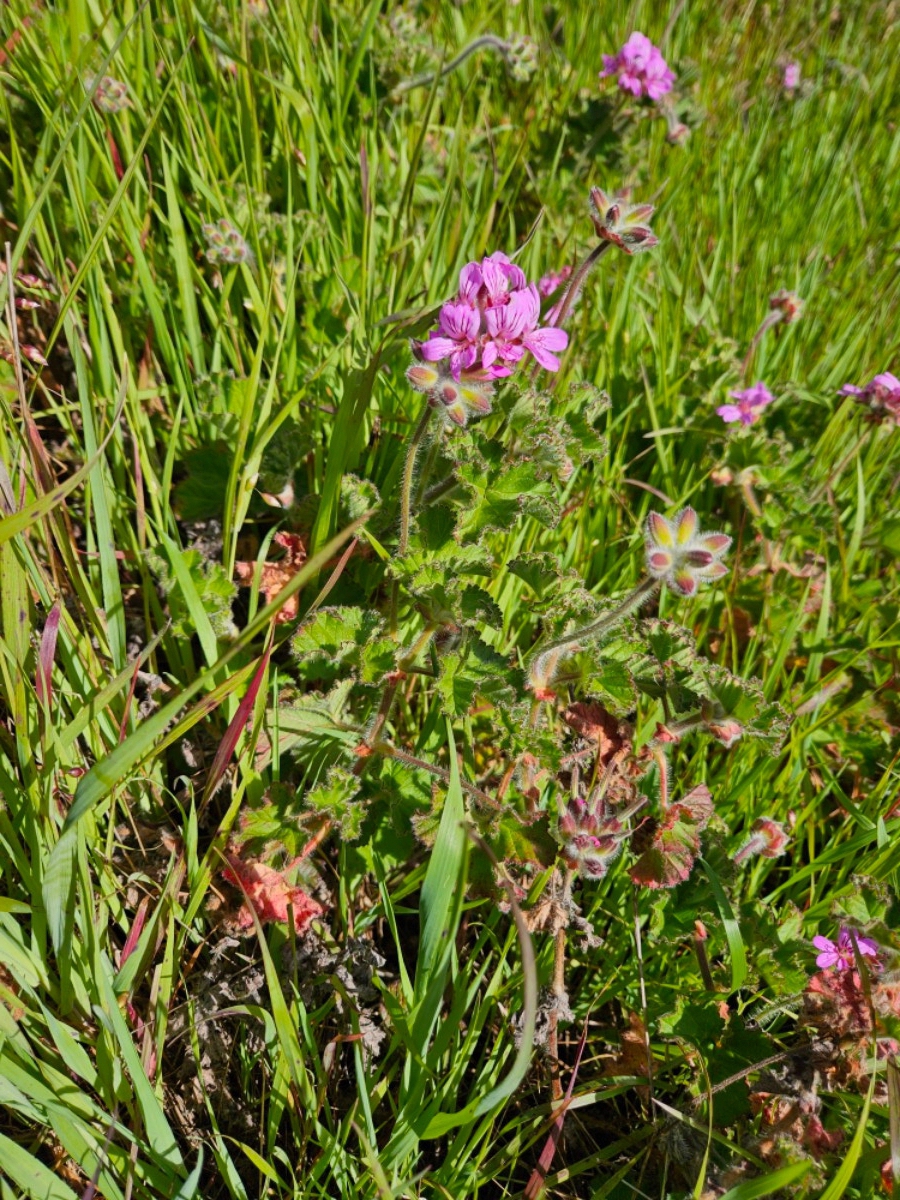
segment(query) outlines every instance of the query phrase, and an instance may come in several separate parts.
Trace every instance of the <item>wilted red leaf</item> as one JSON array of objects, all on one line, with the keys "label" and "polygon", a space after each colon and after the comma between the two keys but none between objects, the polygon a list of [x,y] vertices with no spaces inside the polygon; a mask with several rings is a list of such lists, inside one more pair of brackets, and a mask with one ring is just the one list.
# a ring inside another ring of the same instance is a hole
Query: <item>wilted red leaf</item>
[{"label": "wilted red leaf", "polygon": [[223,871],[224,879],[240,887],[244,894],[244,902],[238,912],[236,921],[240,928],[250,928],[253,924],[252,908],[261,922],[275,921],[287,923],[291,910],[297,932],[304,932],[312,920],[324,912],[322,906],[306,893],[301,887],[288,884],[283,873],[260,862],[251,862],[232,854],[226,854],[228,865]]},{"label": "wilted red leaf", "polygon": [[[284,558],[276,562],[267,562],[262,565],[260,576],[260,589],[268,604],[272,602],[305,564],[307,557],[306,544],[300,535],[281,530],[273,537],[273,543],[283,548],[286,552]],[[235,565],[235,576],[241,586],[251,586],[256,569],[256,562],[238,561]],[[287,622],[296,617],[299,611],[299,597],[296,593],[288,599],[276,616],[276,622]]]},{"label": "wilted red leaf", "polygon": [[605,766],[617,753],[624,749],[630,748],[630,742],[626,735],[626,728],[598,702],[575,702],[567,707],[563,714],[563,720],[579,735],[597,744],[600,763]]}]

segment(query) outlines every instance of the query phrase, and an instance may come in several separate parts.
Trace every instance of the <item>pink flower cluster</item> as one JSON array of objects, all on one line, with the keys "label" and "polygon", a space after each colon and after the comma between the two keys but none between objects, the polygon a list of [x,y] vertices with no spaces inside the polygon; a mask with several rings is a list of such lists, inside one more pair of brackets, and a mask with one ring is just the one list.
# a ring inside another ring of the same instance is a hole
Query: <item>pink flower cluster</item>
[{"label": "pink flower cluster", "polygon": [[540,326],[540,297],[536,286],[528,283],[524,273],[502,253],[498,252],[483,259],[481,263],[470,262],[461,270],[458,296],[441,307],[437,328],[416,348],[420,358],[432,363],[448,360],[453,379],[459,380],[462,373],[474,368],[483,372],[486,380],[509,376],[527,352],[545,369],[555,371],[560,367],[555,354],[566,349],[569,337],[562,329]]},{"label": "pink flower cluster", "polygon": [[[840,930],[837,942],[821,936],[813,937],[813,944],[820,952],[816,960],[816,965],[823,970],[832,968],[839,972],[854,970],[856,965],[852,937],[849,929],[845,927]],[[876,960],[873,965],[877,966],[878,946],[873,940],[856,934],[856,942],[861,956]]]},{"label": "pink flower cluster", "polygon": [[862,388],[848,384],[841,388],[839,394],[852,397],[868,410],[866,414],[869,420],[879,424],[884,421],[900,425],[900,380],[891,373],[886,372],[876,376]]},{"label": "pink flower cluster", "polygon": [[600,73],[601,79],[617,74],[619,88],[638,97],[647,96],[655,102],[671,90],[676,77],[667,64],[660,51],[645,35],[634,31],[616,55],[603,55],[604,69]]},{"label": "pink flower cluster", "polygon": [[738,403],[719,406],[716,411],[719,416],[727,423],[739,422],[746,427],[755,422],[765,407],[773,401],[774,397],[764,383],[758,382],[751,387],[741,390],[733,390],[729,394]]}]

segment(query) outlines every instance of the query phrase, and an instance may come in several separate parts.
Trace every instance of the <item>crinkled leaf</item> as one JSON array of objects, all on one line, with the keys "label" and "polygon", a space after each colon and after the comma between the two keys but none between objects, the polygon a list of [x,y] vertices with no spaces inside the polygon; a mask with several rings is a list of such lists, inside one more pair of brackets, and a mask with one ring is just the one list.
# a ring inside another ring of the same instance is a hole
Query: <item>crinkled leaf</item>
[{"label": "crinkled leaf", "polygon": [[460,611],[464,622],[471,622],[477,625],[489,625],[495,628],[502,628],[503,618],[500,608],[487,591],[481,588],[470,585],[463,590],[460,597]]},{"label": "crinkled leaf", "polygon": [[372,611],[353,607],[321,608],[311,619],[303,624],[292,639],[292,648],[296,657],[299,677],[307,679],[330,680],[361,666],[364,648],[376,638],[383,625],[382,616]]},{"label": "crinkled leaf", "polygon": [[359,778],[344,767],[336,766],[329,770],[325,781],[312,788],[304,797],[304,808],[329,819],[339,828],[342,839],[350,841],[356,840],[359,836],[366,813],[366,804],[359,796],[361,786]]},{"label": "crinkled leaf", "polygon": [[521,687],[522,677],[521,672],[510,666],[508,660],[478,638],[472,638],[461,649],[444,655],[439,662],[441,668],[437,688],[445,710],[449,716],[459,716],[468,712],[476,697],[480,696],[494,704],[509,704],[514,700],[517,686]]},{"label": "crinkled leaf", "polygon": [[202,445],[188,452],[182,462],[187,474],[175,487],[173,493],[173,508],[182,521],[193,522],[221,517],[231,468],[231,455],[228,447],[224,442],[213,445]]},{"label": "crinkled leaf", "polygon": [[541,480],[539,468],[533,463],[521,463],[510,468],[486,475],[476,467],[466,464],[460,466],[457,473],[460,480],[469,490],[469,499],[461,508],[458,528],[461,536],[469,540],[477,538],[487,530],[494,528],[508,531],[526,511],[542,519],[552,520],[553,507],[550,497],[550,484]]},{"label": "crinkled leaf", "polygon": [[[234,634],[231,605],[237,590],[221,565],[203,558],[199,551],[193,549],[179,550],[173,548],[173,553],[178,553],[193,585],[196,595],[213,631],[217,637],[228,637]],[[163,557],[155,553],[148,553],[147,562],[150,569],[156,576],[167,597],[173,635],[189,638],[198,631],[184,596],[170,565]]]}]

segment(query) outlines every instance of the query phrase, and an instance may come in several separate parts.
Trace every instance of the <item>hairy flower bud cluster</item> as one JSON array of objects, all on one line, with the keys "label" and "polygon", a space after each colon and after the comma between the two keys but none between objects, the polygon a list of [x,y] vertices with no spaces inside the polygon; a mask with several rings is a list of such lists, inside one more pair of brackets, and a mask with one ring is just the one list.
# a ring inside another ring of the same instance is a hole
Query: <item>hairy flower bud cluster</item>
[{"label": "hairy flower bud cluster", "polygon": [[604,68],[600,73],[600,79],[618,74],[618,87],[636,97],[647,96],[652,100],[657,101],[671,90],[676,77],[666,62],[660,50],[642,33],[634,31],[616,55],[603,55]]},{"label": "hairy flower bud cluster", "polygon": [[88,90],[96,86],[93,97],[93,103],[98,110],[104,113],[116,113],[129,106],[128,89],[125,83],[110,76],[102,76],[98,82],[95,77],[90,77],[84,81]]},{"label": "hairy flower bud cluster", "polygon": [[525,35],[519,35],[512,38],[508,44],[506,55],[509,72],[513,79],[518,82],[526,82],[536,73],[538,66],[538,47],[534,40]]},{"label": "hairy flower bud cluster", "polygon": [[646,223],[654,212],[654,204],[628,205],[620,198],[609,196],[598,187],[593,187],[590,192],[591,218],[598,237],[617,246],[630,255],[655,247],[659,240]]},{"label": "hairy flower bud cluster", "polygon": [[568,346],[568,335],[561,329],[540,326],[540,297],[536,286],[528,283],[524,273],[503,254],[498,252],[483,259],[481,263],[470,262],[461,270],[459,290],[455,299],[441,306],[437,329],[415,348],[416,357],[430,363],[447,362],[452,379],[460,381],[464,372],[481,371],[487,380],[509,376],[528,352],[546,370],[557,371],[560,364],[555,355]]},{"label": "hairy flower bud cluster", "polygon": [[624,839],[629,834],[622,820],[580,798],[571,800],[559,821],[559,832],[564,840],[561,855],[567,866],[584,877],[598,879],[603,877],[620,851]]},{"label": "hairy flower bud cluster", "polygon": [[465,427],[472,416],[484,416],[491,412],[493,388],[487,373],[479,370],[461,372],[459,378],[454,378],[450,371],[441,366],[426,362],[416,362],[407,370],[407,379],[415,390],[426,395],[429,405],[459,427]]},{"label": "hairy flower bud cluster", "polygon": [[239,231],[224,217],[217,222],[203,224],[202,231],[207,242],[206,257],[210,263],[236,264],[251,261],[253,256],[248,244]]},{"label": "hairy flower bud cluster", "polygon": [[652,578],[662,581],[672,590],[681,596],[692,596],[697,593],[701,582],[710,582],[724,577],[729,569],[720,560],[731,544],[732,538],[726,534],[701,532],[698,515],[692,507],[685,507],[671,520],[654,511],[648,517],[645,536],[647,569]]},{"label": "hairy flower bud cluster", "polygon": [[886,372],[874,377],[872,381],[862,388],[848,384],[841,388],[839,394],[851,397],[866,409],[866,419],[877,424],[885,422],[900,426],[900,381],[892,373]]}]

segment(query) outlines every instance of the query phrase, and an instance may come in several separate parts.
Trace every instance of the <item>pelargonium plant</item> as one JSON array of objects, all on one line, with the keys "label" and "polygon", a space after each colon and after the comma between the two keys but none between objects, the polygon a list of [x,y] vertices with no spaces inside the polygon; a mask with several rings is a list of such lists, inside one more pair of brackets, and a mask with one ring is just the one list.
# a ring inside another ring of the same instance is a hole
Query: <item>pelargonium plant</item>
[{"label": "pelargonium plant", "polygon": [[[596,423],[609,401],[588,384],[543,391],[542,380],[560,375],[571,338],[565,327],[595,265],[608,252],[647,252],[659,244],[648,223],[654,209],[594,187],[589,195],[595,240],[572,270],[561,273],[559,293],[542,311],[542,289],[501,249],[463,266],[455,294],[441,306],[435,326],[413,342],[405,379],[423,399],[418,421],[400,449],[394,501],[365,520],[378,561],[338,566],[344,602],[311,611],[292,638],[294,687],[281,727],[307,773],[301,789],[306,840],[336,829],[349,842],[406,822],[409,835],[429,844],[435,835],[432,788],[449,782],[446,763],[421,748],[417,710],[465,723],[471,745],[462,782],[467,820],[503,863],[504,875],[525,884],[538,867],[549,867],[564,899],[578,879],[593,881],[622,870],[639,887],[671,889],[688,878],[715,810],[709,789],[673,776],[673,746],[706,738],[716,754],[735,751],[747,738],[780,736],[785,720],[757,686],[702,658],[686,629],[653,615],[652,606],[665,589],[681,607],[728,576],[731,535],[705,525],[693,507],[649,514],[622,560],[622,586],[607,600],[599,599],[548,555],[522,551],[503,559],[491,531],[513,532],[526,523],[556,527],[564,497],[607,451]],[[633,730],[648,723],[657,733],[638,747]],[[756,853],[774,852],[774,835]]]}]

